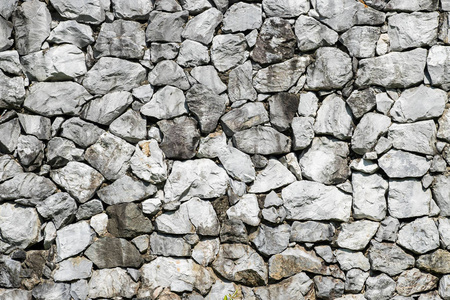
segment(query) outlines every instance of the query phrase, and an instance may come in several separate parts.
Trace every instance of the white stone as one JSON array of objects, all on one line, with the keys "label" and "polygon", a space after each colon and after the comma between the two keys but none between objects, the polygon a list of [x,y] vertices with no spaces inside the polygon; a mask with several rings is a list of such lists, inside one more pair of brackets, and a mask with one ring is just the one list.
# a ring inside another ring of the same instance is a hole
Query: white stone
[{"label": "white stone", "polygon": [[257,175],[255,180],[253,184],[248,191],[251,193],[264,193],[284,186],[296,181],[296,177],[281,163],[275,159],[269,159],[267,166]]},{"label": "white stone", "polygon": [[132,298],[137,292],[139,288],[139,283],[133,281],[131,277],[128,274],[126,270],[119,268],[115,268],[111,269],[106,269],[94,270],[91,278],[89,282],[89,292],[88,296],[91,298],[107,298],[112,299],[117,297]]},{"label": "white stone", "polygon": [[310,51],[322,46],[329,46],[334,45],[337,41],[339,36],[336,32],[320,22],[313,18],[305,15],[301,15],[296,21],[294,29],[295,29],[295,34],[297,37],[298,44],[298,48],[302,51]]},{"label": "white stone", "polygon": [[53,279],[56,281],[73,281],[73,280],[89,278],[91,276],[92,272],[93,263],[84,257],[74,257],[63,261],[58,264],[56,269],[53,275]]},{"label": "white stone", "polygon": [[141,141],[136,145],[136,149],[133,155],[130,160],[130,164],[133,174],[134,174],[141,179],[154,184],[160,183],[165,181],[167,177],[167,166],[165,160],[165,156],[161,149],[160,149],[156,140],[149,140],[145,141]]},{"label": "white stone", "polygon": [[362,250],[365,248],[377,231],[380,223],[366,220],[362,220],[360,221],[355,221],[351,223],[346,223],[342,224],[342,228],[337,238],[337,242],[338,246],[352,250]]},{"label": "white stone", "polygon": [[56,246],[56,260],[61,261],[69,257],[74,256],[80,253],[88,247],[93,240],[95,233],[86,221],[82,221],[67,226],[57,231]]},{"label": "white stone", "polygon": [[218,236],[220,227],[218,218],[214,209],[211,202],[202,200],[198,198],[192,198],[192,199],[183,204],[187,206],[188,215],[191,222],[195,227],[198,234],[201,235],[214,236]]},{"label": "white stone", "polygon": [[354,172],[352,175],[353,197],[353,214],[354,218],[365,218],[376,221],[381,221],[386,215],[387,206],[385,194],[388,188],[388,183],[381,175],[377,174],[368,175],[366,174]]},{"label": "white stone", "polygon": [[235,179],[247,183],[255,181],[255,169],[249,155],[233,147],[225,147],[219,150],[218,157],[223,166],[227,172],[231,177]]},{"label": "white stone", "polygon": [[192,257],[194,261],[201,265],[206,267],[207,266],[214,260],[219,250],[219,246],[220,244],[219,239],[214,239],[210,240],[204,240],[195,245],[192,252]]},{"label": "white stone", "polygon": [[251,226],[258,226],[260,223],[259,213],[260,211],[258,204],[257,196],[253,194],[247,194],[242,196],[236,204],[227,210],[227,215],[230,219],[234,218],[238,219],[247,224]]},{"label": "white stone", "polygon": [[258,29],[262,24],[262,10],[261,5],[256,4],[244,3],[240,2],[232,5],[227,11],[224,15],[222,30],[225,32],[238,32],[250,30],[254,29]]},{"label": "white stone", "polygon": [[179,116],[183,114],[187,114],[187,108],[185,102],[185,97],[183,91],[178,88],[171,86],[165,86],[154,94],[150,101],[141,108],[141,112],[143,115],[159,119],[168,119]]},{"label": "white stone", "polygon": [[413,154],[409,152],[403,152],[405,151],[391,149],[379,159],[379,165],[382,170],[391,178],[421,177],[430,169],[431,162],[422,156]]},{"label": "white stone", "polygon": [[332,135],[340,139],[347,139],[352,136],[353,128],[353,123],[351,115],[350,110],[340,96],[333,94],[328,96],[323,100],[321,105],[317,113],[316,121],[314,125],[314,129],[317,134],[327,134]]},{"label": "white stone", "polygon": [[450,47],[440,45],[436,45],[431,47],[428,53],[427,64],[427,69],[430,76],[431,85],[435,86],[439,86],[446,90],[450,88],[449,80],[450,76],[446,70],[447,70],[449,63],[450,51]]},{"label": "white stone", "polygon": [[412,222],[407,224],[400,229],[398,235],[397,243],[401,246],[417,254],[422,254],[438,248],[440,244],[439,239],[439,234],[438,229],[433,219],[426,217],[422,217],[424,218],[416,219]]},{"label": "white stone", "polygon": [[191,72],[192,77],[193,77],[200,83],[206,86],[216,93],[220,94],[226,90],[227,86],[223,83],[218,74],[216,70],[213,66],[200,66],[192,69]]},{"label": "white stone", "polygon": [[420,180],[408,179],[399,179],[397,180],[390,180],[389,183],[388,206],[390,215],[397,218],[408,218],[424,216],[430,214],[430,207],[432,199],[431,191],[422,187]]},{"label": "white stone", "polygon": [[387,132],[389,127],[391,124],[391,119],[387,116],[375,113],[367,113],[362,117],[360,121],[356,127],[352,137],[352,150],[357,153],[362,155],[368,152],[373,150],[379,138]]},{"label": "white stone", "polygon": [[90,225],[100,237],[106,234],[107,232],[108,216],[106,213],[102,213],[92,217],[90,220]]},{"label": "white stone", "polygon": [[436,135],[437,133],[436,126],[433,120],[428,120],[407,124],[399,124],[395,123],[390,126],[388,133],[388,137],[393,143],[393,147],[397,149],[419,153],[423,154],[432,155],[436,153]]}]

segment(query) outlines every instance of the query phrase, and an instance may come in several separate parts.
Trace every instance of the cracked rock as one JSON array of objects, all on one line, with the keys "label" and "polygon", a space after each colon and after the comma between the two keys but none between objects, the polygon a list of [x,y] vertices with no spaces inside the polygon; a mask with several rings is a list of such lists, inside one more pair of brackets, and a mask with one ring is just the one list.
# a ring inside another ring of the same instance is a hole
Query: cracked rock
[{"label": "cracked rock", "polygon": [[51,123],[50,119],[45,117],[33,115],[22,114],[18,114],[18,118],[23,129],[27,134],[33,135],[42,140],[49,140],[51,137]]},{"label": "cracked rock", "polygon": [[125,111],[128,106],[132,103],[133,99],[131,93],[124,91],[119,91],[115,92],[112,92],[105,95],[100,98],[93,99],[84,105],[81,115],[82,118],[103,125],[108,125]]},{"label": "cracked rock", "polygon": [[381,274],[374,277],[369,277],[366,281],[366,290],[365,295],[366,299],[371,300],[386,300],[391,299],[395,291],[396,285],[395,281],[385,274]]},{"label": "cracked rock", "polygon": [[91,298],[111,298],[119,297],[132,298],[137,292],[139,288],[139,284],[133,281],[129,275],[126,270],[119,268],[115,268],[111,269],[104,269],[94,270],[91,278],[89,282],[89,289],[88,296]]},{"label": "cracked rock", "polygon": [[241,32],[254,29],[260,29],[262,22],[262,9],[261,5],[257,4],[244,3],[240,2],[241,3],[236,3],[230,6],[224,15],[223,22],[222,30],[225,32]]},{"label": "cracked rock", "polygon": [[[354,116],[359,119],[365,114],[371,111],[377,104],[377,96],[375,93],[374,89],[368,88],[369,89],[357,90],[353,91],[350,95],[346,100],[346,101],[350,108]],[[387,98],[391,101],[389,97],[386,95]]]},{"label": "cracked rock", "polygon": [[102,0],[83,0],[79,1],[61,0],[52,0],[51,3],[52,5],[61,16],[65,18],[75,20],[83,23],[94,24],[99,24],[105,20],[105,11],[108,7],[104,7]]},{"label": "cracked rock", "polygon": [[297,95],[288,93],[279,93],[269,98],[270,116],[270,122],[274,128],[281,132],[285,131],[291,127],[291,124],[294,117],[299,104],[299,98]]},{"label": "cracked rock", "polygon": [[197,146],[198,146],[200,138],[200,134],[197,128],[197,122],[192,118],[183,116],[170,120],[162,120],[157,123],[163,135],[163,139],[160,146],[167,158],[171,159],[175,158],[182,159],[189,159],[195,156]]},{"label": "cracked rock", "polygon": [[344,283],[342,280],[327,276],[315,276],[313,280],[316,288],[316,296],[321,299],[334,299],[338,298],[344,294]]},{"label": "cracked rock", "polygon": [[389,127],[391,124],[391,119],[387,116],[375,113],[368,113],[363,116],[358,124],[355,129],[352,137],[351,144],[352,150],[357,153],[362,155],[373,150],[377,143],[379,138],[387,132]]},{"label": "cracked rock", "polygon": [[224,168],[231,177],[237,180],[247,183],[253,182],[255,179],[255,169],[253,164],[249,155],[233,147],[225,147],[221,149],[219,151],[218,157]]},{"label": "cracked rock", "polygon": [[60,135],[65,138],[69,139],[82,148],[86,148],[95,143],[99,138],[105,131],[97,126],[91,123],[84,121],[77,117],[69,119],[62,124],[61,129]]},{"label": "cracked rock", "polygon": [[340,96],[333,94],[324,99],[321,106],[317,112],[317,115],[314,127],[315,132],[319,134],[329,134],[334,136],[340,139],[347,139],[351,137],[353,130],[354,125],[352,119],[350,110]]},{"label": "cracked rock", "polygon": [[[2,102],[9,104],[14,107],[20,106],[23,102],[25,98],[25,89],[24,84],[25,82],[23,78],[18,76],[16,77],[7,77],[0,69],[0,95]],[[2,58],[0,55],[0,65]],[[1,64],[0,67],[1,70]]]},{"label": "cracked rock", "polygon": [[281,163],[275,159],[269,159],[267,166],[257,175],[253,184],[248,191],[251,193],[264,193],[287,185],[295,181],[296,181],[296,177]]},{"label": "cracked rock", "polygon": [[365,248],[377,231],[380,223],[367,220],[361,220],[359,221],[355,221],[351,223],[346,223],[342,224],[341,230],[337,238],[337,242],[338,246],[352,250],[362,250]]},{"label": "cracked rock", "polygon": [[67,193],[60,192],[62,193],[57,193],[47,198],[36,206],[37,210],[42,217],[46,219],[51,219],[57,229],[58,229],[68,224],[74,220],[75,214],[77,210],[77,205],[75,200]]},{"label": "cracked rock", "polygon": [[371,268],[374,270],[383,272],[391,276],[395,276],[408,269],[414,266],[415,260],[413,256],[408,254],[395,244],[387,243],[379,243],[375,241],[372,241],[372,245],[369,249],[369,259],[371,264]]},{"label": "cracked rock", "polygon": [[60,22],[51,32],[49,37],[48,37],[47,41],[57,44],[62,44],[69,43],[74,45],[80,48],[83,48],[95,42],[95,40],[93,36],[93,32],[90,26],[83,24],[77,23],[79,22],[72,20]]},{"label": "cracked rock", "polygon": [[143,139],[147,138],[147,122],[145,118],[141,116],[139,112],[132,109],[128,109],[124,114],[114,120],[110,125],[109,129],[111,133],[131,143],[136,143]]},{"label": "cracked rock", "polygon": [[432,275],[427,273],[424,273],[414,267],[413,269],[404,272],[400,274],[399,278],[397,280],[397,284],[396,289],[399,294],[405,296],[410,296],[414,294],[422,292],[431,290],[436,287],[438,281],[438,277]]},{"label": "cracked rock", "polygon": [[379,159],[379,165],[382,170],[386,173],[389,178],[421,177],[429,170],[430,166],[430,162],[425,157],[407,152],[404,151],[391,149]]},{"label": "cracked rock", "polygon": [[191,247],[182,237],[178,237],[159,234],[155,232],[150,236],[150,245],[151,253],[155,255],[166,256],[184,257],[189,257],[191,254]]},{"label": "cracked rock", "polygon": [[39,140],[34,136],[27,135],[21,135],[18,139],[17,150],[16,148],[16,153],[21,163],[26,166],[29,166],[30,170],[34,169],[42,164],[42,161],[44,157],[44,148],[45,146],[43,142]]},{"label": "cracked rock", "polygon": [[366,58],[375,56],[375,51],[376,47],[380,34],[380,30],[378,27],[362,26],[357,26],[350,29],[341,35],[340,39],[342,43],[346,46],[349,52],[352,57],[362,58]]},{"label": "cracked rock", "polygon": [[215,68],[220,72],[224,72],[235,67],[244,63],[248,56],[248,52],[246,51],[247,43],[245,37],[241,32],[237,34],[229,34],[217,35],[213,38],[212,42],[211,53],[211,60]]},{"label": "cracked rock", "polygon": [[148,79],[151,85],[160,86],[171,85],[180,89],[185,90],[189,89],[190,85],[186,76],[183,70],[176,62],[169,60],[165,60],[160,62],[159,62],[149,74]]},{"label": "cracked rock", "polygon": [[239,131],[251,128],[251,127],[269,122],[269,117],[267,112],[263,104],[258,102],[253,103],[251,102],[243,105],[243,106],[233,109],[224,115],[221,119],[221,124],[226,134],[230,136]]},{"label": "cracked rock", "polygon": [[21,172],[17,174],[14,174],[12,178],[0,184],[0,200],[12,200],[24,198],[34,199],[39,200],[43,200],[51,195],[56,192],[56,187],[54,183],[49,179],[45,177],[37,175],[33,173],[23,173]]},{"label": "cracked rock", "polygon": [[151,0],[145,0],[129,1],[131,2],[116,0],[112,0],[111,2],[114,14],[118,18],[126,19],[130,19],[147,20],[149,13],[153,10],[153,5]]},{"label": "cracked rock", "polygon": [[56,244],[56,257],[57,263],[69,257],[74,256],[80,253],[86,249],[90,245],[94,238],[95,234],[93,230],[86,221],[83,221],[68,225],[57,231]]},{"label": "cracked rock", "polygon": [[81,149],[76,148],[75,144],[71,141],[60,137],[56,137],[52,139],[47,143],[46,153],[47,163],[53,167],[56,168],[65,166],[69,161],[78,161],[82,160],[83,155],[84,151]]},{"label": "cracked rock", "polygon": [[228,86],[228,95],[231,102],[235,102],[241,100],[255,101],[257,97],[257,93],[253,86],[252,79],[252,65],[250,61],[246,61],[246,62],[230,71],[229,75]]},{"label": "cracked rock", "polygon": [[255,245],[259,252],[266,256],[277,254],[283,251],[288,247],[289,243],[290,229],[290,225],[284,224],[274,227],[267,226],[263,224],[259,228],[258,234],[252,241]]},{"label": "cracked rock", "polygon": [[146,38],[147,42],[181,42],[181,35],[183,30],[183,26],[187,23],[189,13],[187,11],[173,12],[173,13],[157,11],[150,12],[149,20],[149,24],[146,31]]},{"label": "cracked rock", "polygon": [[155,140],[150,140],[148,141],[140,141],[136,147],[136,149],[130,161],[130,165],[133,173],[134,174],[141,179],[154,184],[166,181],[167,175],[167,166],[164,160],[165,158],[164,154],[160,148]]},{"label": "cracked rock", "polygon": [[170,86],[164,86],[153,95],[152,99],[141,108],[141,112],[143,115],[159,119],[168,119],[179,116],[188,112],[185,102],[185,97],[183,91],[178,88]]},{"label": "cracked rock", "polygon": [[124,239],[109,237],[105,237],[97,240],[85,250],[85,254],[98,268],[102,269],[120,267],[132,267],[137,268],[141,266],[143,260],[137,248],[131,243]]},{"label": "cracked rock", "polygon": [[436,125],[432,120],[428,120],[407,124],[392,124],[389,129],[388,137],[392,142],[394,148],[401,150],[409,151],[423,154],[434,155],[436,152],[435,142],[436,144]]},{"label": "cracked rock", "polygon": [[[259,215],[260,211],[257,198],[255,194],[246,194],[239,198],[238,202],[227,210],[226,213],[229,219],[234,220],[240,220],[246,224],[253,226],[259,226],[261,219],[260,221]],[[246,235],[240,234],[240,238],[241,237]],[[236,233],[233,234],[236,235]]]},{"label": "cracked rock", "polygon": [[290,241],[299,242],[306,242],[311,243],[325,241],[331,241],[335,233],[335,229],[333,225],[319,222],[311,221],[302,222],[294,221],[291,228]]},{"label": "cracked rock", "polygon": [[205,45],[209,45],[213,39],[214,33],[217,26],[221,23],[223,18],[222,13],[218,10],[214,8],[211,8],[207,10],[189,20],[184,29],[182,33],[182,37],[188,40],[199,42]]},{"label": "cracked rock", "polygon": [[439,239],[439,234],[438,229],[435,223],[432,219],[427,217],[422,217],[424,218],[416,219],[412,222],[408,223],[399,230],[397,243],[401,246],[417,254],[422,254],[438,248],[440,244]]},{"label": "cracked rock", "polygon": [[109,205],[113,205],[123,203],[138,201],[145,199],[152,195],[156,192],[156,187],[150,184],[139,181],[132,178],[127,175],[124,175],[115,181],[111,184],[98,190],[97,194],[100,199],[105,203]]}]

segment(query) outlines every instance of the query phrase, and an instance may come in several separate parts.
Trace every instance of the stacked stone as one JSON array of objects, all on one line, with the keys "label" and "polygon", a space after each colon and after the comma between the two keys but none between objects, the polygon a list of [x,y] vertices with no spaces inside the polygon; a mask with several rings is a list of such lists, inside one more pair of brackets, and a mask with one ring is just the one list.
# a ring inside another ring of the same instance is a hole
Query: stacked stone
[{"label": "stacked stone", "polygon": [[450,161],[450,113],[447,94],[450,88],[450,0],[255,0],[251,1],[207,0],[0,0],[0,299],[82,300],[87,299],[221,299],[237,290],[237,299],[255,300],[284,299],[450,299],[450,176],[446,168]]}]

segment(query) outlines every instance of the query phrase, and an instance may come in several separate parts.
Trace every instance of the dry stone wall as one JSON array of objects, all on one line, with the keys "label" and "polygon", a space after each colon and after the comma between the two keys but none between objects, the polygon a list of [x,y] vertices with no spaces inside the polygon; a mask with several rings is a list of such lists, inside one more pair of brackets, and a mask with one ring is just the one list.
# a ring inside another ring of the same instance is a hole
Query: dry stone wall
[{"label": "dry stone wall", "polygon": [[448,102],[450,83],[450,0],[106,0],[0,0],[0,300],[160,299],[218,300],[236,291],[236,299],[256,300],[343,299],[450,299],[450,113]]}]

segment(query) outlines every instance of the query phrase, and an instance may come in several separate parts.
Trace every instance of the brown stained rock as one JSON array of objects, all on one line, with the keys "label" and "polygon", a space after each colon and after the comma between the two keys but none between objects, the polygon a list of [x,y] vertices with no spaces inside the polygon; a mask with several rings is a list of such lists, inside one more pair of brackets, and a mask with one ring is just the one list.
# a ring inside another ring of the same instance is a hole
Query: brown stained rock
[{"label": "brown stained rock", "polygon": [[397,280],[396,290],[399,294],[403,296],[409,296],[418,293],[431,290],[436,288],[439,278],[430,274],[422,272],[414,267],[413,269],[402,272]]},{"label": "brown stained rock", "polygon": [[430,272],[441,274],[450,274],[450,252],[440,249],[439,249],[431,253],[423,255],[419,257],[416,263],[416,267],[423,270]]}]

